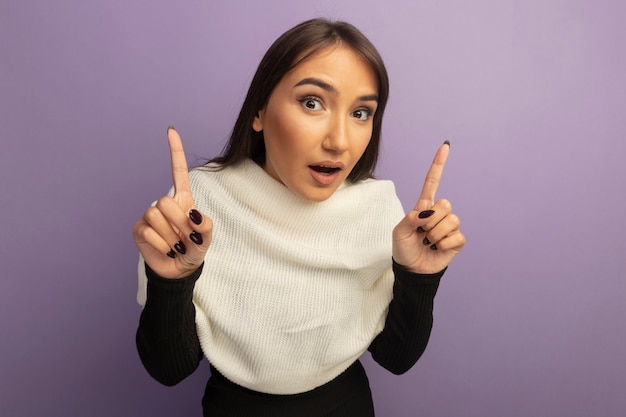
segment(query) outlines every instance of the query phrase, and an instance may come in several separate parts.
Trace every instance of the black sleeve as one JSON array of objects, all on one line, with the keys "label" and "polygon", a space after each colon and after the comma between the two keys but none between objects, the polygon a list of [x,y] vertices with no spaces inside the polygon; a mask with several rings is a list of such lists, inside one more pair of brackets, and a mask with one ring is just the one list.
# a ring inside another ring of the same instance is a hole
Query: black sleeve
[{"label": "black sleeve", "polygon": [[138,329],[136,335],[136,342],[138,353],[145,368],[151,376],[164,385],[171,386],[178,383],[194,372],[203,356],[196,330],[195,321],[195,308],[192,302],[192,296],[195,283],[199,277],[202,270],[202,266],[190,276],[179,279],[166,279],[159,276],[146,265],[147,285],[147,296],[146,303],[140,317]]},{"label": "black sleeve", "polygon": [[383,331],[374,339],[368,349],[377,363],[394,374],[401,374],[406,372],[414,365],[424,352],[430,336],[433,322],[433,301],[445,269],[438,273],[432,274],[417,274],[409,271],[393,260],[393,268],[395,279],[393,289],[393,298],[391,302]]}]

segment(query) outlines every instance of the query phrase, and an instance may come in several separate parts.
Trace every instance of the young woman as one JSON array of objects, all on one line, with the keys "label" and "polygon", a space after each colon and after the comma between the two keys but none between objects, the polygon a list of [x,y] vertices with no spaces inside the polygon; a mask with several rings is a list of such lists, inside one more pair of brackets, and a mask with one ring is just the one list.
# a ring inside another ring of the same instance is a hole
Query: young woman
[{"label": "young woman", "polygon": [[205,355],[212,368],[202,403],[205,416],[370,416],[375,414],[368,382],[358,358],[368,349],[378,363],[395,374],[407,372],[423,353],[431,332],[433,301],[439,281],[449,263],[466,243],[449,201],[434,198],[449,150],[447,142],[439,148],[413,211],[404,213],[391,182],[372,178],[378,155],[383,113],[388,95],[388,75],[376,48],[355,28],[348,23],[314,19],[292,28],[276,40],[260,63],[224,153],[205,166],[188,172],[181,140],[173,126],[168,129],[174,187],[170,195],[160,198],[136,224],[132,232],[140,253],[138,302],[143,306],[137,336],[138,352],[147,371],[162,384],[174,385],[193,372]]}]

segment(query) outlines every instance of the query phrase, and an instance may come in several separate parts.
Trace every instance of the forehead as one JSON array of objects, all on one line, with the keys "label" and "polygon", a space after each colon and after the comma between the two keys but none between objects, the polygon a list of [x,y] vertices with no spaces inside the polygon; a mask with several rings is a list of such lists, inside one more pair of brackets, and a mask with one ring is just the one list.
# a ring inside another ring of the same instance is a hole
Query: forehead
[{"label": "forehead", "polygon": [[377,89],[377,74],[370,64],[357,52],[353,48],[340,44],[334,44],[321,49],[312,53],[308,51],[302,54],[295,66],[288,71],[281,81],[289,81],[306,76],[316,76],[334,78],[340,79],[346,77],[360,83],[373,84],[373,88]]}]

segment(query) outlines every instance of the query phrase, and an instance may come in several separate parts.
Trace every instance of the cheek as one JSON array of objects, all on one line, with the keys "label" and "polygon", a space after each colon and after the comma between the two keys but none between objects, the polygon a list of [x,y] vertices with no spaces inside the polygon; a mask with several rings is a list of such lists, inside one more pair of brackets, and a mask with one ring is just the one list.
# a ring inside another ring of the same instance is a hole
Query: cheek
[{"label": "cheek", "polygon": [[264,130],[263,130],[265,146],[267,152],[270,159],[273,154],[280,153],[282,148],[284,148],[284,139],[286,135],[282,126],[281,125],[279,120],[271,120],[270,123],[265,123]]},{"label": "cheek", "polygon": [[307,151],[307,144],[309,144],[311,138],[316,137],[316,131],[320,127],[310,123],[310,121],[293,115],[286,112],[280,115],[274,115],[264,130],[266,149],[270,152],[277,154],[296,154]]},{"label": "cheek", "polygon": [[372,138],[372,129],[369,129],[365,132],[363,132],[358,141],[360,147],[361,155],[364,153],[370,142]]}]

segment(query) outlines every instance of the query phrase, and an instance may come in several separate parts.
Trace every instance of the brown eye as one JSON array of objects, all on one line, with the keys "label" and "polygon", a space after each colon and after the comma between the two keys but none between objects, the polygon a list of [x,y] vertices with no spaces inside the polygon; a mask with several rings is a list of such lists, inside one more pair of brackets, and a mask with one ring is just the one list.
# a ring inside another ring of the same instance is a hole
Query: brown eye
[{"label": "brown eye", "polygon": [[367,121],[369,119],[370,115],[370,111],[367,109],[360,109],[353,112],[353,117],[354,117],[359,120],[363,121]]},{"label": "brown eye", "polygon": [[303,106],[309,110],[316,111],[320,110],[322,109],[322,105],[320,100],[314,97],[306,97],[304,98],[299,100],[299,101]]}]

